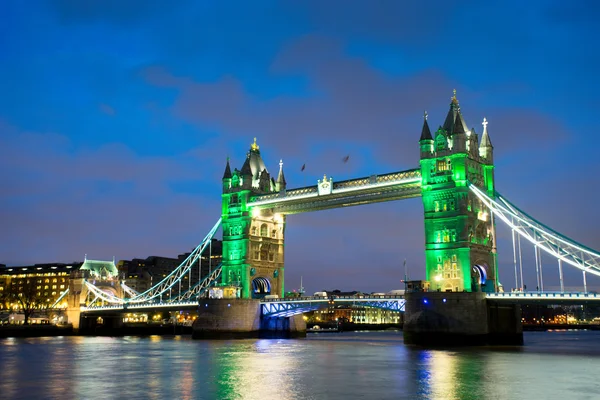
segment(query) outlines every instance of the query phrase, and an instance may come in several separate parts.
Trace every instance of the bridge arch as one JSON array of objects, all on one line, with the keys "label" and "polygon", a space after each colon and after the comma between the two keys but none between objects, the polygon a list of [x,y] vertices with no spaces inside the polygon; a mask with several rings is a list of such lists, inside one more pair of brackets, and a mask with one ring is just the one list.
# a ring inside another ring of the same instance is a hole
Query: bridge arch
[{"label": "bridge arch", "polygon": [[493,276],[488,265],[482,262],[476,262],[471,269],[471,281],[472,291],[491,292],[495,291],[493,283],[490,287],[490,277]]},{"label": "bridge arch", "polygon": [[262,277],[257,277],[252,280],[252,298],[262,298],[267,295],[271,294],[271,284],[268,278]]}]

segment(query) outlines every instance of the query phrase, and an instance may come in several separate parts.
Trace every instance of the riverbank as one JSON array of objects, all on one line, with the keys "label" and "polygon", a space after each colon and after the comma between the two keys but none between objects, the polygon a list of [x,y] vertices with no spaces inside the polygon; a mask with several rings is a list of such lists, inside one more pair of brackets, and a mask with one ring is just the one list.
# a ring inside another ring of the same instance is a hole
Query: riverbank
[{"label": "riverbank", "polygon": [[117,328],[96,327],[93,331],[83,332],[74,332],[72,325],[8,325],[0,326],[0,338],[19,337],[17,338],[34,337],[80,336],[110,336],[114,337],[125,336],[173,335],[192,335],[192,328],[188,326],[174,325],[166,324],[162,325],[146,324],[125,324],[121,327]]},{"label": "riverbank", "polygon": [[523,323],[523,331],[538,331],[561,330],[579,330],[600,331],[600,325],[594,324],[527,324]]},{"label": "riverbank", "polygon": [[402,330],[402,324],[387,323],[385,324],[371,324],[359,323],[345,322],[343,323],[329,322],[323,323],[313,323],[307,324],[307,332],[342,332],[365,331],[397,330]]},{"label": "riverbank", "polygon": [[17,337],[35,337],[58,336],[71,336],[75,335],[72,325],[2,325],[0,328],[0,338]]}]

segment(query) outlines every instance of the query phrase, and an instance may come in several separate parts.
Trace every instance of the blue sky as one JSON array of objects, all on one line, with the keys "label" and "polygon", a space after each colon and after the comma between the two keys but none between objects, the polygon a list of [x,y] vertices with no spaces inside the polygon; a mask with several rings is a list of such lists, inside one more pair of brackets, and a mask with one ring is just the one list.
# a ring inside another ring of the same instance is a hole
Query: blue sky
[{"label": "blue sky", "polygon": [[[433,128],[443,123],[454,87],[468,125],[479,132],[485,116],[495,151],[497,189],[514,203],[553,228],[593,248],[600,248],[599,217],[597,210],[599,160],[594,138],[600,100],[597,67],[600,63],[598,16],[600,7],[593,1],[546,1],[514,2],[282,1],[234,2],[73,0],[23,1],[9,0],[0,4],[0,86],[4,95],[0,97],[0,262],[10,265],[81,260],[84,254],[97,259],[144,257],[151,255],[174,256],[195,247],[219,216],[220,182],[227,155],[239,169],[253,137],[257,137],[266,166],[275,173],[282,158],[289,188],[314,183],[324,174],[341,179],[418,167],[418,145],[424,109]],[[286,229],[286,283],[289,288],[298,286],[301,275],[308,290],[332,289],[382,291],[400,287],[403,259],[407,259],[411,277],[424,277],[422,205],[419,198],[406,201],[291,216]],[[512,263],[510,232],[499,228],[500,278],[510,283]],[[548,259],[544,263],[547,285],[558,285],[555,262]],[[582,285],[579,271],[567,273],[567,285]],[[534,275],[526,279],[532,288]],[[349,153],[349,163],[340,161]]]}]

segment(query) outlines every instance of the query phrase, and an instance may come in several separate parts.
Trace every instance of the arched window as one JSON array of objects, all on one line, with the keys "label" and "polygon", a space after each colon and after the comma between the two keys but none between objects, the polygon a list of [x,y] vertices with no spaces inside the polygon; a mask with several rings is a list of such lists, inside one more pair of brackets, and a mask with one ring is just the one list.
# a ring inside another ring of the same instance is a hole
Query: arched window
[{"label": "arched window", "polygon": [[267,224],[262,224],[260,228],[260,236],[266,237],[268,235],[267,231],[268,232]]}]

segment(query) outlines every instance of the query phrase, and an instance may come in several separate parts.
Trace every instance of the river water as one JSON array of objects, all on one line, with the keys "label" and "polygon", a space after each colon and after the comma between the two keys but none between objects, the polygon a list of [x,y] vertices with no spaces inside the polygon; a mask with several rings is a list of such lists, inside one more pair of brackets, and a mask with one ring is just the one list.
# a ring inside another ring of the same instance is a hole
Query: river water
[{"label": "river water", "polygon": [[403,345],[402,332],[358,332],[309,334],[307,339],[283,340],[194,341],[186,337],[61,337],[0,340],[0,398],[5,399],[382,399],[600,399],[600,332],[576,331],[557,332],[527,332],[524,347],[440,349],[431,350]]}]

